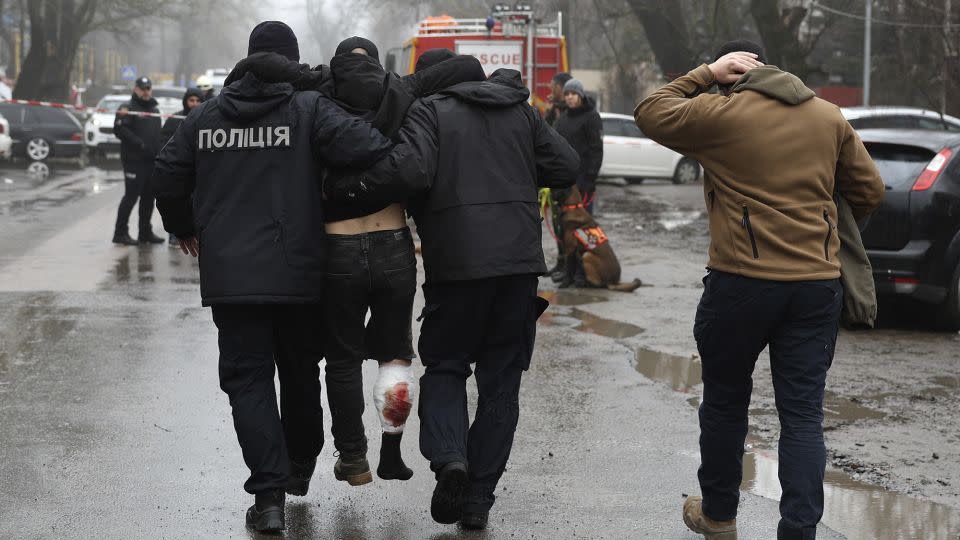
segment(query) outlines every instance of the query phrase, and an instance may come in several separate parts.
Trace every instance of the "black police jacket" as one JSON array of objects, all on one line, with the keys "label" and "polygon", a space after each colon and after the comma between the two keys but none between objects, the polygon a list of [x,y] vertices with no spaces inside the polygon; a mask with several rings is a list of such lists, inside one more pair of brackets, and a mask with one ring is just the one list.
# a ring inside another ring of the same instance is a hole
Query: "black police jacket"
[{"label": "black police jacket", "polygon": [[159,208],[166,230],[182,238],[199,237],[201,290],[204,305],[234,303],[312,303],[321,301],[324,269],[324,230],[322,210],[321,171],[325,166],[356,167],[375,162],[389,151],[392,143],[364,121],[346,113],[315,91],[296,91],[289,82],[262,81],[248,71],[222,90],[220,95],[193,110],[158,156],[153,180]]},{"label": "black police jacket", "polygon": [[151,161],[155,158],[163,143],[161,139],[161,126],[162,122],[160,116],[142,116],[123,113],[127,111],[153,113],[159,113],[156,99],[142,100],[134,94],[129,101],[120,106],[115,117],[114,132],[121,142],[121,158],[124,162],[133,161]]},{"label": "black police jacket", "polygon": [[576,109],[566,108],[560,115],[555,125],[556,131],[567,140],[577,152],[581,161],[581,165],[577,183],[580,188],[586,190],[593,190],[602,164],[603,156],[602,121],[592,98],[586,97],[582,106]]},{"label": "black police jacket", "polygon": [[427,282],[461,281],[520,274],[542,274],[546,272],[541,240],[541,218],[538,207],[538,187],[564,188],[574,184],[580,163],[576,153],[527,102],[529,95],[518,71],[499,69],[486,81],[460,83],[416,103],[409,110],[400,135],[401,143],[372,169],[362,173],[346,174],[337,179],[331,192],[335,198],[381,198],[399,200],[416,192],[422,195],[409,203],[422,244]]}]

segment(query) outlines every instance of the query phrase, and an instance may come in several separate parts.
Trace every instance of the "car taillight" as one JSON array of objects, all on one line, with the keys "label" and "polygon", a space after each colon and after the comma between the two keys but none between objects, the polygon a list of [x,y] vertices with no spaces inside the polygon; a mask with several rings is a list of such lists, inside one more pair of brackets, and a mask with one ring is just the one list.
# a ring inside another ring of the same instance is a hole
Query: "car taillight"
[{"label": "car taillight", "polygon": [[70,138],[71,141],[82,141],[82,134],[80,133],[73,133]]},{"label": "car taillight", "polygon": [[931,188],[938,178],[953,155],[953,151],[945,148],[938,153],[930,162],[917,179],[912,189],[914,191],[923,191]]}]

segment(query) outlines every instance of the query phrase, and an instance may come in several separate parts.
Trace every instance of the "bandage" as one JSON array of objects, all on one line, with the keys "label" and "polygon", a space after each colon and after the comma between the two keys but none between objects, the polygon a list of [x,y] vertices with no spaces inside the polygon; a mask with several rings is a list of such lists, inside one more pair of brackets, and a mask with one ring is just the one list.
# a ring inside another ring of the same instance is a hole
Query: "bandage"
[{"label": "bandage", "polygon": [[380,367],[377,381],[374,387],[374,400],[376,408],[379,414],[383,431],[387,433],[402,433],[413,404],[416,388],[416,380],[411,366],[386,365]]}]

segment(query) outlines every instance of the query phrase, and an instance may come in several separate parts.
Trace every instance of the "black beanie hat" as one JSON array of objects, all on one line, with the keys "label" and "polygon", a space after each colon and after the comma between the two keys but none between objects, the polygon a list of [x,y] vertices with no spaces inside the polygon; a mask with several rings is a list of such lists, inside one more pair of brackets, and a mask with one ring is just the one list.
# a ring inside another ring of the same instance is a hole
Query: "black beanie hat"
[{"label": "black beanie hat", "polygon": [[369,56],[380,62],[378,49],[374,43],[368,39],[357,36],[353,36],[342,41],[338,46],[335,53],[337,55],[348,53],[355,49],[360,48],[366,51]]},{"label": "black beanie hat", "polygon": [[451,50],[444,48],[432,49],[423,53],[417,61],[415,67],[415,72],[418,72],[450,59],[455,58],[457,55]]},{"label": "black beanie hat", "polygon": [[248,56],[258,52],[273,52],[284,56],[290,60],[298,62],[300,58],[297,38],[291,28],[283,22],[275,21],[265,21],[257,25],[250,34],[248,48]]},{"label": "black beanie hat", "polygon": [[735,40],[725,43],[717,52],[714,61],[718,60],[727,54],[734,52],[744,52],[753,53],[758,55],[757,61],[765,64],[767,63],[765,51],[761,45],[749,40]]}]

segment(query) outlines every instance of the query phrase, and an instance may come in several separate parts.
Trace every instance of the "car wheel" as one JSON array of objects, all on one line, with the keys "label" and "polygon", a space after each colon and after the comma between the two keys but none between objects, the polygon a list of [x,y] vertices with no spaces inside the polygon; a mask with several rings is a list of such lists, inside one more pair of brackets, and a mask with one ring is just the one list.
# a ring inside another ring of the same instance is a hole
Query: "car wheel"
[{"label": "car wheel", "polygon": [[700,176],[700,166],[696,161],[689,158],[682,158],[677,166],[672,180],[674,184],[687,184],[695,182]]},{"label": "car wheel", "polygon": [[25,151],[28,158],[34,161],[42,161],[47,159],[51,153],[51,148],[49,143],[43,138],[38,137],[28,140]]},{"label": "car wheel", "polygon": [[960,264],[959,262],[953,273],[946,300],[941,307],[941,311],[939,319],[945,330],[953,332],[960,331]]},{"label": "car wheel", "polygon": [[645,179],[646,178],[640,177],[626,177],[625,179],[628,184],[638,185],[643,183]]}]

